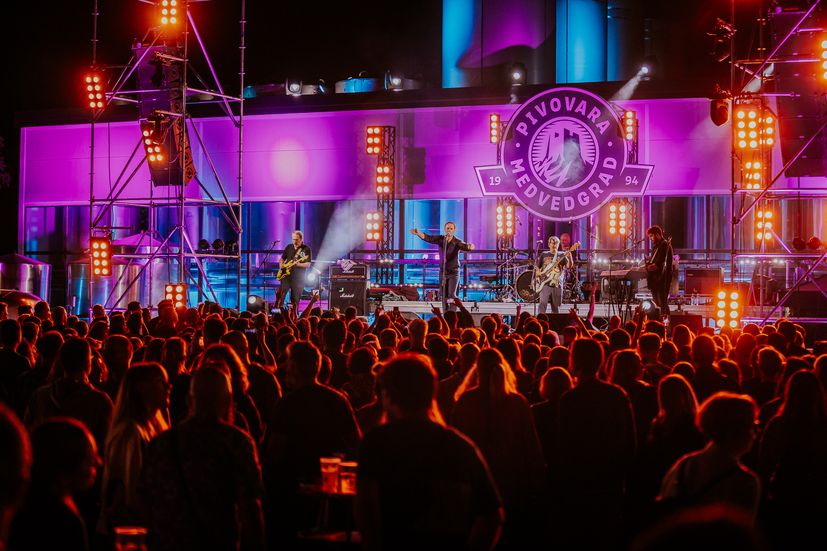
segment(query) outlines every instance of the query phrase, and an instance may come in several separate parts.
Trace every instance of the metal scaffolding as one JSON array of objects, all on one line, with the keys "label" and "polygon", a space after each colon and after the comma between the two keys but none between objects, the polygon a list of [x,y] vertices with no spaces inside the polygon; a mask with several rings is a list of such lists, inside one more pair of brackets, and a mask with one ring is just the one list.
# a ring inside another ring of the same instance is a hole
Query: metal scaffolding
[{"label": "metal scaffolding", "polygon": [[[236,308],[241,306],[243,148],[246,0],[240,0],[239,37],[239,94],[235,96],[226,93],[216,72],[191,10],[194,1],[180,0],[177,4],[179,18],[178,27],[174,31],[162,23],[147,30],[142,40],[133,49],[133,54],[105,95],[105,103],[102,109],[93,110],[91,118],[89,225],[89,236],[111,236],[113,230],[124,229],[113,222],[115,205],[147,208],[147,228],[142,230],[133,253],[112,255],[126,262],[126,267],[108,277],[116,278],[104,305],[109,311],[125,308],[124,298],[135,285],[148,280],[148,301],[151,306],[164,297],[153,296],[153,272],[156,265],[165,266],[168,274],[176,274],[177,280],[168,283],[184,283],[197,290],[199,299],[206,296],[217,302],[217,295],[206,273],[204,260],[215,259],[236,264],[235,281]],[[118,177],[106,195],[101,197],[95,195],[95,126],[111,106],[117,103],[135,104],[144,120],[155,117],[160,133],[175,150],[166,155],[166,164],[150,164],[151,176],[146,193],[138,197],[124,197],[124,192],[148,160],[141,150],[145,136],[138,132],[135,148],[118,172]],[[213,104],[219,107],[222,115],[231,121],[238,134],[238,168],[235,194],[225,186],[190,110],[190,105]],[[190,208],[217,209],[229,225],[237,246],[218,250],[214,247],[207,250],[191,242],[186,214]],[[213,194],[195,172],[189,136],[194,136],[194,142],[218,189],[218,194]],[[95,0],[93,15],[92,70],[97,70],[99,0]],[[162,235],[159,231],[160,209],[174,209],[178,217],[173,227]],[[151,63],[163,78],[148,87],[140,85],[141,74]],[[209,69],[211,81],[204,80],[194,69],[193,63],[196,59],[204,62]],[[191,179],[197,183],[198,193],[188,196],[186,188]],[[93,282],[99,277],[90,274],[89,289],[93,298]],[[167,174],[167,181],[159,182],[157,175]],[[155,105],[159,102],[169,107],[159,109]],[[139,82],[137,86],[128,86],[134,80]],[[141,266],[138,270],[129,270],[134,265]],[[153,2],[158,10],[162,2]]]},{"label": "metal scaffolding", "polygon": [[[743,143],[739,146],[741,123],[736,121],[736,110],[740,105],[755,104],[760,118],[766,119],[766,114],[777,120],[770,106],[771,100],[784,97],[801,98],[796,92],[770,91],[767,86],[771,68],[784,64],[812,63],[820,67],[823,59],[802,53],[788,56],[780,55],[785,45],[799,34],[824,30],[811,28],[809,24],[820,5],[820,0],[813,0],[805,11],[784,13],[797,18],[767,54],[765,31],[768,23],[766,11],[760,13],[754,21],[758,39],[756,45],[757,56],[748,55],[744,58],[737,58],[735,1],[731,2],[729,31],[730,94],[730,122],[732,126],[731,215],[731,251],[730,283],[735,285],[737,272],[736,262],[740,259],[750,259],[755,267],[751,278],[749,295],[755,296],[761,324],[765,324],[777,314],[805,281],[809,280],[827,298],[827,294],[813,278],[813,273],[824,263],[827,254],[799,252],[792,251],[783,241],[773,227],[766,228],[764,213],[784,201],[803,198],[802,194],[772,188],[804,154],[827,126],[827,117],[808,136],[802,136],[803,142],[776,173],[772,166],[772,141],[760,140],[750,158],[744,150]],[[774,305],[765,305],[770,263],[777,261],[797,264],[804,263],[804,267],[796,270],[784,293]],[[745,222],[751,213],[756,215],[756,227],[749,232],[756,236],[754,251],[737,251],[738,226]],[[827,188],[808,189],[804,196],[827,198]],[[784,252],[779,254],[766,251],[770,240],[777,242]],[[762,185],[755,185],[752,174],[757,174]],[[756,160],[761,163],[760,170],[755,172],[754,165]],[[752,167],[753,173],[747,174]]]}]

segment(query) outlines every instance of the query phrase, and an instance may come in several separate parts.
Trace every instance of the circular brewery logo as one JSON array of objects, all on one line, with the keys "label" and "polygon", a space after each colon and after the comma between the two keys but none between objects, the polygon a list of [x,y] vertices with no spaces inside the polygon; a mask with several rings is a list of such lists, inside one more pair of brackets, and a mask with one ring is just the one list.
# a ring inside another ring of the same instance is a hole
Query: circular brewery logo
[{"label": "circular brewery logo", "polygon": [[502,166],[513,181],[515,196],[528,210],[544,218],[576,217],[592,212],[609,199],[615,181],[624,169],[627,153],[626,144],[620,135],[621,124],[615,109],[600,97],[577,88],[556,88],[539,94],[521,105],[510,119],[502,146]]},{"label": "circular brewery logo", "polygon": [[597,152],[597,141],[592,131],[584,124],[574,117],[560,117],[546,121],[535,133],[530,142],[530,164],[532,172],[539,182],[548,188],[562,191],[576,188],[593,174]]}]

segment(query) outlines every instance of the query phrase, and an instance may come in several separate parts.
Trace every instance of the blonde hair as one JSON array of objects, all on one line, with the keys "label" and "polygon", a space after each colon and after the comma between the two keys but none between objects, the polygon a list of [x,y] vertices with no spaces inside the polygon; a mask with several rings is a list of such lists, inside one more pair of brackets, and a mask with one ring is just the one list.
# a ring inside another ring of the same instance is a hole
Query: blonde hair
[{"label": "blonde hair", "polygon": [[303,241],[303,235],[302,231],[298,230],[294,230],[291,235],[298,235]]},{"label": "blonde hair", "polygon": [[493,348],[488,348],[480,351],[478,355],[476,364],[469,371],[455,393],[454,397],[457,401],[464,392],[481,387],[487,388],[491,399],[497,399],[509,394],[517,394],[516,376],[500,351]]}]

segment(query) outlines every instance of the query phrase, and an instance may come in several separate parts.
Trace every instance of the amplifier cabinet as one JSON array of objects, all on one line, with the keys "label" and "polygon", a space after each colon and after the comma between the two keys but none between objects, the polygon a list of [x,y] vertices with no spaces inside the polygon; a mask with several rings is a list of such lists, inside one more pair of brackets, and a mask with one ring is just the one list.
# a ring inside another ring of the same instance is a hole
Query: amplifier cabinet
[{"label": "amplifier cabinet", "polygon": [[341,261],[341,262],[330,267],[330,281],[353,280],[363,280],[367,281],[369,278],[369,268],[366,264],[356,263],[352,261]]},{"label": "amplifier cabinet", "polygon": [[709,269],[691,269],[687,268],[685,271],[685,282],[684,291],[687,295],[691,294],[712,295],[719,290],[723,282],[723,268]]},{"label": "amplifier cabinet", "polygon": [[343,312],[347,307],[352,306],[356,307],[358,315],[366,315],[367,281],[330,281],[329,303],[330,309],[338,308]]}]

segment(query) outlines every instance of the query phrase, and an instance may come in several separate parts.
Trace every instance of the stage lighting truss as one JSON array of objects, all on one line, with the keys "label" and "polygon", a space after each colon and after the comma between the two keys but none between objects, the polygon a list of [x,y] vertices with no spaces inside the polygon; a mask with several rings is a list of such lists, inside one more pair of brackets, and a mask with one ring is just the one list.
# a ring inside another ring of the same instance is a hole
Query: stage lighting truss
[{"label": "stage lighting truss", "polygon": [[736,288],[720,289],[715,296],[716,327],[720,328],[727,327],[734,329],[740,326],[741,318],[743,310],[743,298],[741,293]]},{"label": "stage lighting truss", "polygon": [[164,288],[165,292],[165,299],[173,302],[175,309],[187,305],[187,298],[188,294],[187,289],[187,284],[183,283],[167,283]]},{"label": "stage lighting truss", "polygon": [[379,164],[376,168],[376,191],[378,196],[386,196],[392,194],[393,190],[394,182],[393,183],[394,176],[392,167],[386,164]]},{"label": "stage lighting truss", "polygon": [[490,113],[489,116],[489,143],[493,144],[497,144],[501,141],[502,129],[502,121],[499,113]]},{"label": "stage lighting truss", "polygon": [[514,210],[514,205],[509,202],[504,202],[502,203],[498,203],[496,209],[496,220],[497,238],[513,238],[515,225]]},{"label": "stage lighting truss", "polygon": [[633,211],[633,204],[629,201],[624,199],[610,201],[608,208],[608,232],[610,236],[618,236],[624,239],[630,237],[632,229]]},{"label": "stage lighting truss", "polygon": [[[242,231],[242,189],[244,101],[245,31],[247,19],[244,1],[240,6],[238,51],[239,55],[239,95],[226,93],[198,28],[198,14],[189,10],[194,0],[142,0],[150,26],[131,47],[131,59],[114,72],[108,67],[105,76],[93,70],[87,71],[91,82],[82,77],[88,106],[94,110],[90,123],[94,124],[112,101],[136,105],[140,134],[135,136],[139,162],[141,145],[149,171],[150,191],[139,193],[138,198],[125,196],[130,182],[143,172],[132,166],[134,154],[120,162],[98,151],[100,142],[90,141],[90,180],[95,181],[104,173],[120,174],[103,197],[95,186],[90,186],[89,236],[109,234],[112,228],[112,212],[121,205],[140,206],[149,210],[147,235],[159,237],[160,245],[151,244],[130,256],[143,265],[165,264],[170,280],[192,281],[198,296],[218,302],[222,288],[214,288],[202,258],[212,256],[235,262],[236,276],[221,284],[225,291],[233,287],[237,307],[241,307],[242,253],[228,243],[221,255],[190,241],[189,236],[195,234],[184,217],[172,228],[160,227],[158,210],[172,208],[184,212],[191,207],[219,210],[231,227],[231,240],[237,244]],[[213,116],[207,110],[213,107],[230,121],[238,136],[236,188],[225,184],[196,125],[188,124],[193,104],[204,104],[204,116]],[[201,154],[213,177],[209,180],[217,187],[223,200],[185,193],[184,188],[196,175],[189,138],[191,134],[196,138]],[[106,308],[116,308],[125,300],[127,292],[142,288],[146,271],[123,273],[123,283],[107,297]],[[93,9],[92,45],[100,43],[100,12]],[[149,303],[157,303],[159,291],[151,286],[146,289]],[[153,190],[157,186],[166,186],[169,191],[162,200]],[[94,46],[89,68],[100,68]],[[198,271],[198,278],[189,279],[194,266]],[[88,95],[96,93],[94,109]],[[175,249],[166,245],[174,242],[178,244]],[[103,157],[105,166],[95,162]],[[196,63],[202,74],[196,74]]]},{"label": "stage lighting truss", "polygon": [[375,211],[371,211],[366,214],[366,241],[376,242],[381,241],[383,225],[382,213]]},{"label": "stage lighting truss", "polygon": [[733,120],[733,142],[737,152],[748,152],[766,149],[771,149],[775,141],[775,130],[776,118],[773,112],[760,102],[753,101],[743,102],[736,101]]},{"label": "stage lighting truss", "polygon": [[99,72],[93,70],[89,73],[85,75],[83,84],[89,109],[95,112],[102,110],[106,105],[103,77]]},{"label": "stage lighting truss", "polygon": [[92,271],[92,275],[98,277],[106,277],[112,275],[111,255],[111,241],[109,237],[90,237],[90,259]]},{"label": "stage lighting truss", "polygon": [[147,160],[151,167],[155,167],[169,162],[166,149],[164,145],[163,126],[163,119],[159,116],[158,116],[140,122],[142,138]]}]

